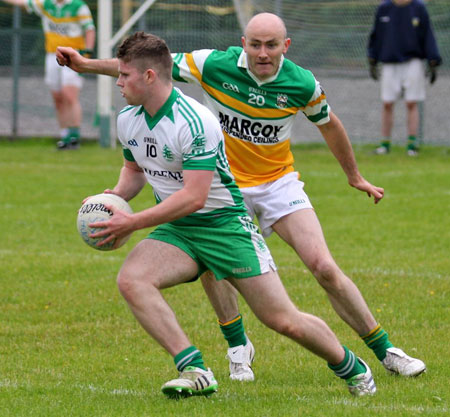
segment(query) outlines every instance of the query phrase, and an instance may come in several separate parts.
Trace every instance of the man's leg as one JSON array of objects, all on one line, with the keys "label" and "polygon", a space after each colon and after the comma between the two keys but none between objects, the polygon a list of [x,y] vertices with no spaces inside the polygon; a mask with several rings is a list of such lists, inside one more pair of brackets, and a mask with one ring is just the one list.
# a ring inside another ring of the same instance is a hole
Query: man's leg
[{"label": "man's leg", "polygon": [[382,139],[379,147],[375,151],[376,154],[384,154],[389,153],[391,144],[391,135],[393,124],[394,102],[383,102],[382,115],[382,125],[381,129],[382,135]]},{"label": "man's leg", "polygon": [[63,148],[68,146],[75,147],[79,144],[80,134],[80,128],[82,116],[81,106],[79,100],[79,87],[71,85],[64,85],[60,91],[52,91],[52,94],[59,124],[61,129],[67,129],[67,134],[58,144],[58,148]]},{"label": "man's leg", "polygon": [[134,315],[143,328],[173,357],[180,375],[178,379],[170,381],[163,386],[163,392],[168,395],[208,395],[217,390],[217,384],[211,371],[206,368],[203,362],[201,352],[192,345],[180,326],[173,311],[162,296],[160,290],[188,281],[197,275],[197,265],[188,255],[178,248],[172,245],[152,239],[146,239],[138,244],[127,257],[118,275],[118,287]]},{"label": "man's leg", "polygon": [[202,275],[201,280],[202,284],[215,311],[218,318],[220,328],[229,346],[228,351],[226,356],[229,361],[230,377],[232,380],[245,381],[254,381],[254,374],[251,365],[254,359],[255,351],[252,343],[246,336],[242,316],[240,315],[237,297],[237,291],[230,283],[225,280],[217,281],[211,272],[208,271]]},{"label": "man's leg", "polygon": [[[340,269],[332,257],[326,244],[319,221],[313,209],[299,210],[281,218],[272,226],[274,231],[294,249],[316,278],[319,283],[326,291],[332,305],[340,317],[362,337],[365,342],[374,352],[377,357],[388,370],[407,376],[417,375],[425,370],[425,364],[421,361],[395,351],[396,355],[394,360],[391,349],[395,349],[389,340],[388,335],[377,323],[358,288]],[[386,364],[392,360],[397,365]]]},{"label": "man's leg", "polygon": [[276,272],[272,271],[259,276],[243,279],[229,279],[244,297],[252,310],[261,321],[270,328],[290,338],[328,362],[329,367],[334,371],[336,375],[346,380],[351,393],[358,396],[375,393],[376,389],[370,370],[367,365],[356,357],[353,352],[342,346],[334,334],[324,321],[312,315],[301,312],[296,308],[288,296]]},{"label": "man's leg", "polygon": [[417,139],[417,135],[419,123],[419,118],[418,103],[416,102],[408,101],[406,102],[407,118],[407,129],[408,133],[407,154],[410,156],[416,156],[419,149],[419,147]]}]

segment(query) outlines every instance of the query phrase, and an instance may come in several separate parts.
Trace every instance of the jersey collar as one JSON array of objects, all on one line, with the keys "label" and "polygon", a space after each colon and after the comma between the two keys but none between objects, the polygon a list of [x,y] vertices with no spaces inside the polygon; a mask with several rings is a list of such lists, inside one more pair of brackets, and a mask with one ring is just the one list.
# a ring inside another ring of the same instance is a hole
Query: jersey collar
[{"label": "jersey collar", "polygon": [[164,116],[167,116],[174,123],[174,117],[172,107],[175,102],[179,96],[179,92],[176,88],[172,88],[172,91],[168,98],[161,108],[157,112],[152,118],[142,105],[138,111],[137,110],[136,116],[140,115],[144,112],[146,122],[149,128],[149,129],[153,129]]},{"label": "jersey collar", "polygon": [[247,72],[250,77],[260,86],[264,84],[269,83],[275,80],[278,76],[281,70],[284,60],[284,55],[282,55],[280,61],[279,66],[277,71],[274,75],[267,79],[263,80],[261,80],[254,75],[250,70],[248,66],[248,61],[246,52],[243,49],[242,51],[237,62],[237,66],[246,69]]}]

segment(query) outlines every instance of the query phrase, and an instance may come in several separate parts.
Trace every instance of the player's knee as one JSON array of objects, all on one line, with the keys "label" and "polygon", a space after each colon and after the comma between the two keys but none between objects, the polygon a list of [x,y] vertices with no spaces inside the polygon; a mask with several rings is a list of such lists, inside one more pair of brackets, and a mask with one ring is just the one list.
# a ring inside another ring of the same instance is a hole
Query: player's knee
[{"label": "player's knee", "polygon": [[389,112],[393,110],[394,104],[395,103],[389,102],[383,102],[383,107],[385,111],[389,111]]},{"label": "player's knee", "polygon": [[303,325],[302,327],[301,321],[297,320],[289,319],[287,317],[284,319],[279,321],[272,327],[276,332],[289,338],[295,340],[303,340],[304,336]]},{"label": "player's knee", "polygon": [[334,261],[330,259],[319,259],[311,265],[311,270],[313,274],[316,278],[320,285],[326,288],[339,286],[340,280],[340,271],[338,267]]},{"label": "player's knee", "polygon": [[136,295],[138,295],[140,291],[139,280],[125,269],[122,269],[119,273],[117,277],[117,285],[120,292],[124,298],[128,301],[132,301]]},{"label": "player's knee", "polygon": [[266,316],[260,318],[263,323],[268,327],[278,333],[291,338],[298,333],[300,328],[300,324],[298,318],[297,311],[292,304],[292,307],[276,313],[271,312]]},{"label": "player's knee", "polygon": [[61,94],[55,94],[54,92],[53,97],[54,103],[57,108],[59,108],[63,106],[65,101],[64,98],[65,97]]},{"label": "player's knee", "polygon": [[117,277],[117,285],[120,292],[124,297],[124,298],[128,298],[128,295],[131,293],[132,289],[132,284],[130,279],[128,275],[122,271],[120,271]]}]

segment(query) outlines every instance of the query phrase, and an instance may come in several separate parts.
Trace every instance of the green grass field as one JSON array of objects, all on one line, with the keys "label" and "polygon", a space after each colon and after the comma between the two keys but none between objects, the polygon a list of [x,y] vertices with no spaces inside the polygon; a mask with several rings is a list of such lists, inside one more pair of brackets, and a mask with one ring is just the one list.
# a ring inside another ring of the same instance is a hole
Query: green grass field
[{"label": "green grass field", "polygon": [[[56,152],[53,142],[44,140],[12,142],[0,140],[0,266],[0,417],[41,417],[240,416],[449,416],[450,298],[450,149],[426,147],[417,159],[406,158],[403,148],[396,148],[386,157],[371,156],[369,147],[355,147],[360,170],[368,180],[387,189],[384,200],[377,206],[363,194],[349,187],[344,174],[325,146],[315,145],[294,147],[297,168],[302,172],[307,191],[318,213],[330,248],[340,266],[356,282],[374,313],[397,346],[423,359],[428,364],[428,372],[414,380],[389,376],[362,342],[335,314],[321,289],[291,249],[273,235],[268,241],[283,280],[292,298],[301,309],[324,318],[344,343],[364,358],[372,367],[378,390],[374,397],[357,399],[350,396],[344,383],[331,373],[324,362],[290,341],[265,328],[241,301],[247,331],[257,349],[254,383],[229,382],[225,344],[210,306],[198,282],[165,291],[165,295],[194,344],[202,350],[207,366],[212,368],[219,383],[219,392],[209,398],[192,398],[180,401],[167,400],[160,391],[161,384],[177,375],[172,359],[138,325],[116,288],[115,277],[127,253],[147,232],[136,232],[124,247],[114,252],[95,251],[83,243],[76,230],[77,211],[83,198],[115,185],[122,159],[120,150],[102,149],[93,143],[85,144],[76,152]],[[149,187],[130,203],[136,212],[154,203]]]}]

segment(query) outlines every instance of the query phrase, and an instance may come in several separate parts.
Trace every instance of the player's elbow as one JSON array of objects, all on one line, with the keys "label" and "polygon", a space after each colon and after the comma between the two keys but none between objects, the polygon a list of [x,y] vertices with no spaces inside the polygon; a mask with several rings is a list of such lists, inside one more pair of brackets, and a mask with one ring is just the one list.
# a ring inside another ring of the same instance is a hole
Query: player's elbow
[{"label": "player's elbow", "polygon": [[191,200],[191,204],[190,204],[192,212],[195,212],[204,208],[207,200],[207,195],[205,196],[197,196]]}]

